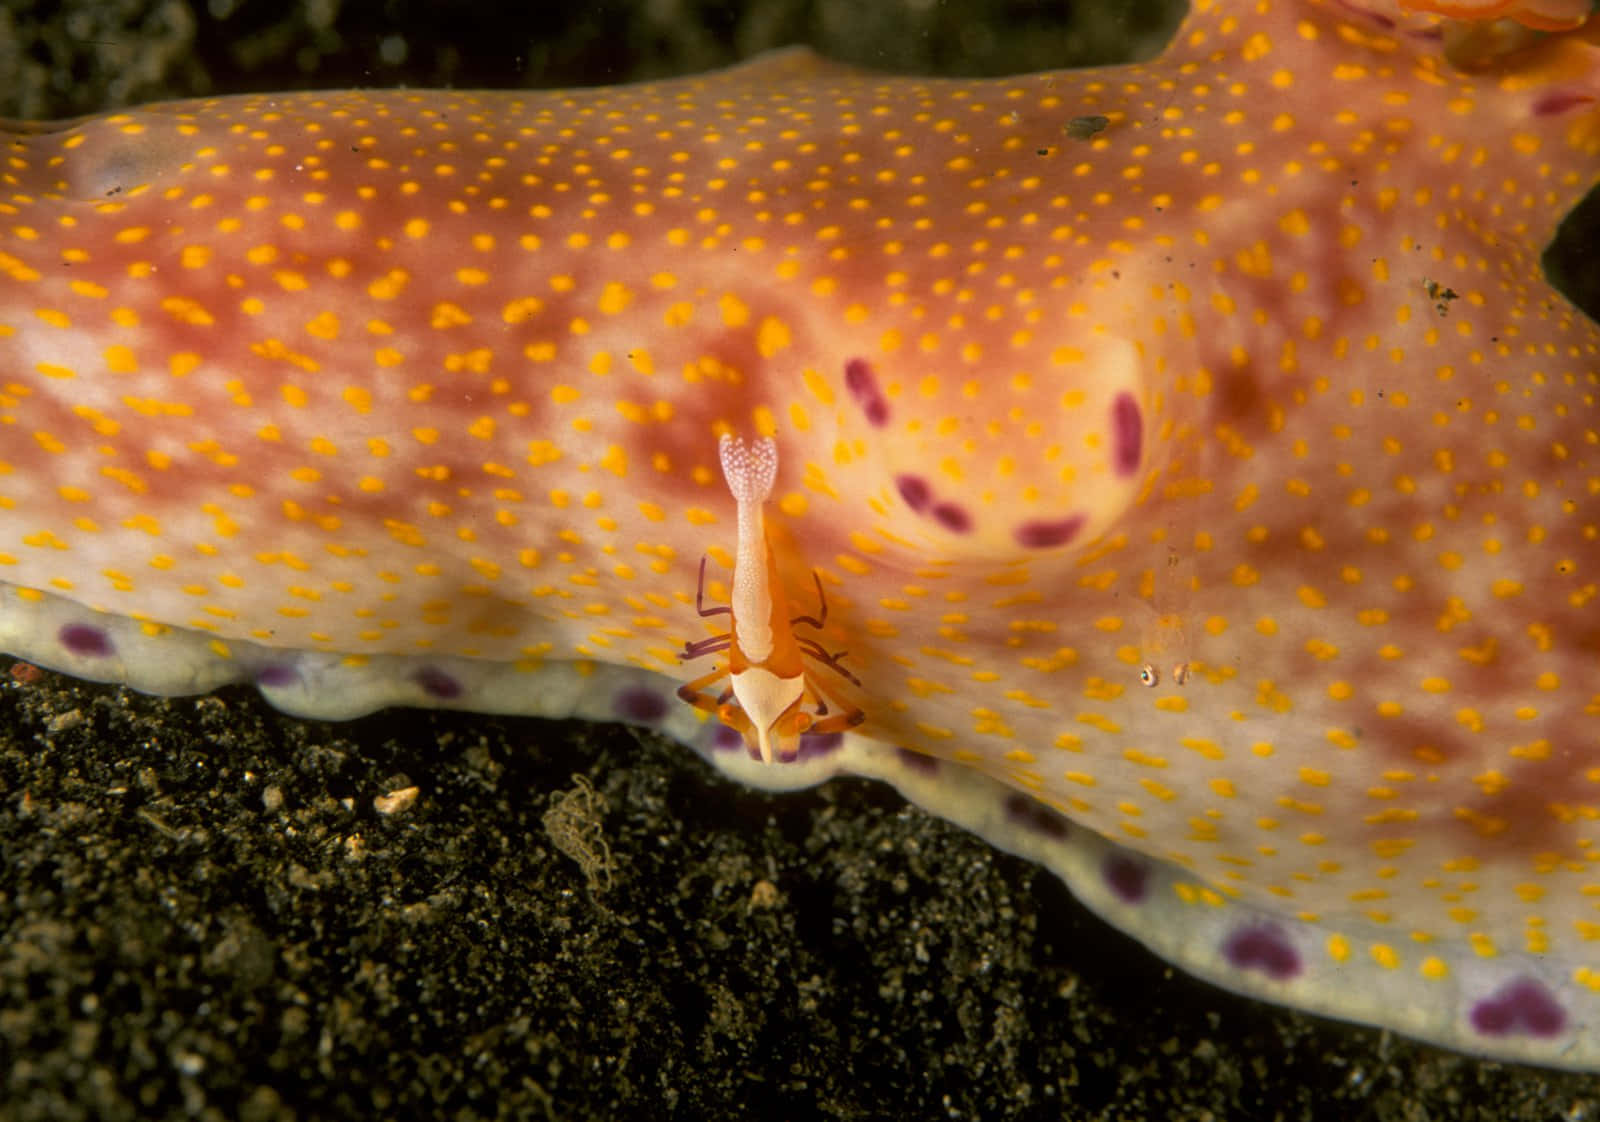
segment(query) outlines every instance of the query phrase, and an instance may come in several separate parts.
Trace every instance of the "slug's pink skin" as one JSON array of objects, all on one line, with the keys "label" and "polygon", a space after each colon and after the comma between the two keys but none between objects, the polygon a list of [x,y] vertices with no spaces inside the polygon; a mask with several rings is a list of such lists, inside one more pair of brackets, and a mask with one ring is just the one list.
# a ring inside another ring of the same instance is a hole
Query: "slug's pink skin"
[{"label": "slug's pink skin", "polygon": [[[10,133],[0,191],[0,646],[46,665],[159,692],[192,692],[243,677],[287,710],[333,717],[403,703],[634,720],[664,729],[752,783],[798,786],[844,770],[888,778],[914,799],[1056,869],[1095,908],[1177,963],[1239,990],[1501,1056],[1572,1067],[1600,1067],[1600,607],[1600,331],[1545,282],[1538,259],[1561,217],[1600,176],[1600,56],[1594,24],[1458,70],[1443,57],[1438,17],[1383,18],[1354,3],[1211,0],[1151,64],[976,82],[866,76],[791,52],[703,78],[615,89],[536,94],[429,92],[293,94],[177,103]],[[775,588],[827,590],[819,650],[848,649],[856,682],[835,683],[859,728],[801,740],[792,763],[750,761],[737,735],[675,697],[684,645],[706,634],[695,605],[699,560],[711,553],[707,603],[723,604],[738,533],[716,439],[728,430],[771,436],[784,470],[764,514]]]}]

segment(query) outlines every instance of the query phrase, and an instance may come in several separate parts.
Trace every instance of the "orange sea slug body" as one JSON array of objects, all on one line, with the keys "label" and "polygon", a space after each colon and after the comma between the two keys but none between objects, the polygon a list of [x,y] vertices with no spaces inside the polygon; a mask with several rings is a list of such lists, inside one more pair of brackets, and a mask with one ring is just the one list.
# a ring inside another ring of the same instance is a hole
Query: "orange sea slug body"
[{"label": "orange sea slug body", "polygon": [[[1441,16],[1351,3],[1208,2],[1150,64],[975,82],[868,76],[792,51],[701,79],[554,93],[354,92],[212,98],[10,131],[0,201],[0,648],[67,672],[175,694],[247,679],[288,711],[333,718],[400,703],[633,721],[661,728],[750,783],[797,787],[843,771],[885,777],[915,800],[1053,868],[1093,907],[1175,962],[1236,989],[1498,1055],[1569,1067],[1600,1067],[1600,887],[1592,822],[1600,819],[1600,330],[1546,283],[1538,259],[1563,214],[1600,178],[1600,34],[1550,0],[1487,13],[1568,25],[1460,70],[1443,56]],[[825,730],[751,760],[737,726],[776,696],[719,692],[679,655],[706,637],[706,605],[760,605],[770,622],[803,620],[813,587],[826,599],[795,683],[834,691],[779,731]],[[770,439],[780,470],[759,501],[762,596],[740,598],[738,519],[719,434]]]}]

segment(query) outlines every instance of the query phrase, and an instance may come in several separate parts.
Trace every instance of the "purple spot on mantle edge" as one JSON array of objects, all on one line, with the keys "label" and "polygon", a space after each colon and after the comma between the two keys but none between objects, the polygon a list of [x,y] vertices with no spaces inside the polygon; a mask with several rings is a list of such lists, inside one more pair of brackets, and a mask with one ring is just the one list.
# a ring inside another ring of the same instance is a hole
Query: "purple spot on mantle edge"
[{"label": "purple spot on mantle edge", "polygon": [[1232,965],[1241,970],[1258,972],[1276,981],[1286,981],[1299,974],[1302,967],[1301,958],[1281,928],[1271,923],[1258,923],[1238,929],[1228,936],[1222,948],[1224,955]]},{"label": "purple spot on mantle edge", "polygon": [[1070,833],[1070,824],[1067,819],[1049,807],[1026,795],[1019,793],[1013,793],[1007,796],[1004,806],[1007,817],[1014,822],[1030,830],[1055,840],[1063,839]]},{"label": "purple spot on mantle edge", "polygon": [[897,761],[909,770],[924,775],[930,776],[936,774],[940,768],[939,761],[933,757],[909,750],[903,747],[896,747]]},{"label": "purple spot on mantle edge", "polygon": [[895,481],[897,489],[902,499],[913,512],[920,513],[924,512],[931,498],[931,491],[926,481],[918,475],[898,475]]},{"label": "purple spot on mantle edge", "polygon": [[1115,852],[1107,856],[1102,865],[1102,876],[1115,895],[1129,905],[1142,903],[1148,893],[1149,867],[1147,863],[1125,853]]},{"label": "purple spot on mantle edge", "polygon": [[801,736],[798,753],[795,762],[805,762],[827,756],[840,749],[843,744],[843,733],[829,733],[827,734],[807,734]]},{"label": "purple spot on mantle edge", "polygon": [[613,700],[613,711],[624,721],[642,724],[657,724],[667,713],[667,701],[660,692],[644,687],[631,687],[620,691]]},{"label": "purple spot on mantle edge", "polygon": [[881,391],[875,374],[869,363],[859,357],[847,360],[845,367],[845,387],[860,408],[869,423],[876,427],[882,427],[887,424],[889,417],[889,406]]},{"label": "purple spot on mantle edge", "polygon": [[711,745],[713,751],[730,751],[740,749],[745,745],[742,735],[736,730],[724,724],[718,722],[712,734]]},{"label": "purple spot on mantle edge", "polygon": [[1131,394],[1120,392],[1113,401],[1111,409],[1113,444],[1113,466],[1118,475],[1127,476],[1136,472],[1141,462],[1143,425],[1141,411],[1137,402]]},{"label": "purple spot on mantle edge", "polygon": [[[797,754],[795,759],[779,763],[797,763],[806,762],[827,756],[840,749],[843,743],[843,733],[801,736]],[[737,730],[719,722],[711,735],[711,749],[715,752],[746,750],[745,740]],[[760,759],[759,754],[751,748],[748,752],[752,759]]]},{"label": "purple spot on mantle edge", "polygon": [[1049,548],[1063,546],[1072,541],[1082,528],[1086,520],[1084,515],[1074,515],[1053,521],[1030,521],[1019,524],[1014,531],[1014,536],[1018,543],[1028,548]]},{"label": "purple spot on mantle edge", "polygon": [[268,663],[255,672],[254,681],[259,688],[286,688],[297,684],[301,677],[293,666],[285,663]]},{"label": "purple spot on mantle edge", "polygon": [[456,700],[463,694],[463,686],[457,678],[440,668],[428,666],[422,668],[415,673],[414,679],[429,696],[444,701]]},{"label": "purple spot on mantle edge", "polygon": [[102,629],[88,624],[70,623],[61,627],[58,633],[58,639],[69,652],[80,657],[107,657],[115,651],[109,635]]},{"label": "purple spot on mantle edge", "polygon": [[1472,1027],[1484,1036],[1500,1037],[1519,1035],[1549,1038],[1561,1034],[1567,1027],[1566,1012],[1542,982],[1529,978],[1512,980],[1489,997],[1473,1005],[1470,1015]]}]

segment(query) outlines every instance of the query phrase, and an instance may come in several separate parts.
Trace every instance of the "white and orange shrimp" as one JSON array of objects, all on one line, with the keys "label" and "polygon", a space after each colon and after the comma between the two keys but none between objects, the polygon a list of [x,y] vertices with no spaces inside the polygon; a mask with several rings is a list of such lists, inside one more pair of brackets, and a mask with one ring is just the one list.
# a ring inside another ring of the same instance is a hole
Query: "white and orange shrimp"
[{"label": "white and orange shrimp", "polygon": [[[819,600],[819,614],[791,616],[765,526],[764,506],[774,486],[778,461],[776,442],[764,437],[750,441],[724,434],[718,447],[724,476],[736,503],[737,529],[735,561],[729,606],[707,608],[704,604],[705,557],[701,560],[695,607],[701,617],[729,614],[730,631],[685,644],[680,661],[728,651],[727,663],[678,688],[678,697],[741,733],[751,756],[768,763],[797,759],[801,735],[843,732],[863,722],[863,710],[845,705],[832,689],[807,671],[807,660],[818,663],[857,687],[861,682],[840,664],[845,652],[829,652],[814,639],[797,635],[794,628],[803,624],[820,631],[827,619],[827,604],[820,579],[813,571]],[[709,691],[722,678],[729,680],[719,693]]]}]

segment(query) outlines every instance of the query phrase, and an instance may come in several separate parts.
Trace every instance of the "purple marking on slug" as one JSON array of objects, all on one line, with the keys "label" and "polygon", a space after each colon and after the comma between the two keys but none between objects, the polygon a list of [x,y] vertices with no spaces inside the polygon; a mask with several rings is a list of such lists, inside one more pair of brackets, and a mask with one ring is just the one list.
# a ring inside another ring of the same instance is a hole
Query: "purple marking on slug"
[{"label": "purple marking on slug", "polygon": [[1591,104],[1597,99],[1593,96],[1574,91],[1563,91],[1547,94],[1535,103],[1532,111],[1535,116],[1549,116],[1558,115],[1581,105]]},{"label": "purple marking on slug", "polygon": [[1137,471],[1141,462],[1143,425],[1141,411],[1137,402],[1131,394],[1121,392],[1113,401],[1111,411],[1113,442],[1113,463],[1115,472],[1120,476],[1129,476]]},{"label": "purple marking on slug", "polygon": [[58,639],[69,652],[80,657],[107,657],[115,651],[109,635],[102,629],[91,625],[74,623],[62,626],[58,633]]},{"label": "purple marking on slug", "polygon": [[[789,758],[777,757],[776,762],[780,764],[796,764],[808,762],[827,756],[840,749],[843,743],[843,735],[838,733],[815,735],[802,735],[795,755]],[[747,753],[752,760],[761,760],[761,755],[757,747],[746,745]],[[744,740],[735,733],[738,743],[743,744]]]},{"label": "purple marking on slug", "polygon": [[294,667],[285,663],[269,663],[262,667],[255,673],[254,680],[257,687],[270,689],[291,687],[300,681],[300,675]]},{"label": "purple marking on slug", "polygon": [[902,499],[912,511],[920,514],[924,512],[931,498],[931,491],[926,481],[919,476],[901,475],[895,479],[897,489]]},{"label": "purple marking on slug", "polygon": [[956,503],[946,501],[934,502],[932,490],[927,481],[918,475],[898,475],[895,480],[898,492],[908,508],[915,513],[930,517],[945,529],[957,533],[968,533],[972,526],[972,518],[965,508]]},{"label": "purple marking on slug", "polygon": [[740,749],[745,745],[742,735],[736,730],[719,722],[712,733],[712,750],[717,751],[730,751]]},{"label": "purple marking on slug", "polygon": [[1393,30],[1396,26],[1396,20],[1381,12],[1364,8],[1355,8],[1359,13],[1386,30]]},{"label": "purple marking on slug", "polygon": [[1442,41],[1444,32],[1437,26],[1403,26],[1394,18],[1379,11],[1372,10],[1369,5],[1359,0],[1337,0],[1347,13],[1367,19],[1386,31],[1407,38],[1432,43]]},{"label": "purple marking on slug", "polygon": [[1014,537],[1019,544],[1031,548],[1051,548],[1065,545],[1072,541],[1082,528],[1086,520],[1084,515],[1075,515],[1052,521],[1031,521],[1019,524],[1014,531]]},{"label": "purple marking on slug", "polygon": [[1014,793],[1007,796],[1004,806],[1007,817],[1021,826],[1055,840],[1065,839],[1070,830],[1070,825],[1066,819],[1049,807],[1021,793]]},{"label": "purple marking on slug", "polygon": [[439,700],[448,701],[457,699],[463,694],[463,687],[459,680],[445,671],[435,667],[425,667],[416,672],[414,679],[429,696]]},{"label": "purple marking on slug", "polygon": [[843,733],[830,733],[828,734],[806,734],[801,736],[795,762],[805,762],[824,757],[837,751],[843,746]]},{"label": "purple marking on slug", "polygon": [[1498,1037],[1519,1034],[1546,1038],[1560,1035],[1568,1027],[1565,1011],[1543,984],[1535,980],[1525,978],[1512,981],[1487,998],[1473,1006],[1470,1015],[1472,1026],[1483,1035]]},{"label": "purple marking on slug", "polygon": [[948,502],[940,502],[933,506],[930,513],[934,520],[947,530],[957,533],[966,533],[971,530],[972,519],[965,509],[957,504]]},{"label": "purple marking on slug", "polygon": [[1276,924],[1261,923],[1238,929],[1228,937],[1222,949],[1229,962],[1240,970],[1256,971],[1276,981],[1287,981],[1300,973],[1302,963],[1299,955],[1282,930]]},{"label": "purple marking on slug", "polygon": [[927,776],[936,775],[940,769],[939,762],[936,758],[912,751],[902,747],[896,747],[897,760],[909,770]]},{"label": "purple marking on slug", "polygon": [[667,702],[660,692],[642,687],[632,687],[619,692],[613,702],[614,711],[621,720],[634,723],[647,724],[657,724],[667,713]]},{"label": "purple marking on slug", "polygon": [[889,406],[881,391],[875,374],[871,367],[864,359],[852,358],[845,364],[845,387],[860,408],[869,423],[876,427],[882,427],[887,424],[889,417]]},{"label": "purple marking on slug", "polygon": [[1104,860],[1101,872],[1108,886],[1119,899],[1128,904],[1138,904],[1143,902],[1148,891],[1149,867],[1145,862],[1123,853],[1113,853]]}]

